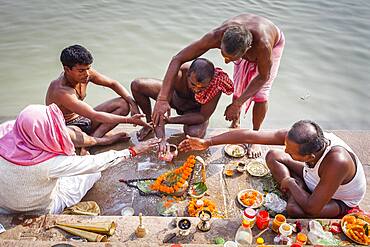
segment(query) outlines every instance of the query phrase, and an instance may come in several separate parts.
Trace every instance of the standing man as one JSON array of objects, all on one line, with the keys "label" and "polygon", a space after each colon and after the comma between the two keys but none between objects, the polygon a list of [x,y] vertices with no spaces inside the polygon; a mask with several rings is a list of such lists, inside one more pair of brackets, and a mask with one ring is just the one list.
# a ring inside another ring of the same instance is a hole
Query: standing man
[{"label": "standing man", "polygon": [[[57,104],[63,113],[65,120],[67,126],[73,126],[72,129],[76,131],[82,131],[94,137],[102,137],[120,123],[128,123],[150,127],[141,118],[140,112],[135,102],[128,92],[118,81],[111,79],[95,70],[91,66],[93,59],[91,53],[85,48],[79,45],[74,45],[64,49],[61,54],[60,59],[63,65],[64,71],[57,79],[51,82],[48,89],[45,100],[47,106],[53,103]],[[85,99],[89,82],[105,87],[109,88],[116,92],[120,97],[105,102],[93,108],[82,100]],[[127,136],[123,135],[120,140],[129,140]],[[126,117],[131,110],[132,117]]]},{"label": "standing man", "polygon": [[[269,92],[273,81],[276,77],[285,42],[284,36],[277,26],[267,19],[253,14],[243,14],[225,21],[221,26],[205,34],[203,37],[186,47],[173,57],[164,78],[163,86],[158,96],[157,100],[153,113],[153,121],[154,125],[158,125],[159,121],[170,107],[169,102],[170,92],[180,67],[184,63],[198,57],[211,49],[217,48],[220,49],[226,63],[235,62],[234,71],[234,95],[233,102],[226,108],[225,115],[226,120],[233,121],[232,127],[238,127],[242,104],[246,104],[247,110],[252,100],[254,101],[252,121],[253,123],[253,130],[259,130],[267,112]],[[261,150],[259,146],[252,144],[248,146],[248,153],[249,157],[257,157],[261,155]]]},{"label": "standing man", "polygon": [[[165,152],[166,143],[165,132],[165,124],[183,124],[184,134],[195,137],[204,137],[208,126],[209,120],[215,109],[222,93],[230,95],[233,91],[233,86],[232,82],[226,73],[220,68],[215,68],[212,62],[204,58],[197,58],[191,63],[186,63],[182,65],[179,72],[174,78],[175,82],[170,99],[170,106],[177,111],[178,116],[168,116],[160,120],[160,124],[155,127],[156,136],[161,139],[159,151]],[[152,112],[150,98],[157,99],[159,93],[162,87],[162,80],[140,78],[134,80],[131,84],[131,90],[134,97],[143,112],[146,116],[147,122],[152,122],[151,116]],[[154,129],[144,126],[138,133],[138,141],[142,140]]]}]

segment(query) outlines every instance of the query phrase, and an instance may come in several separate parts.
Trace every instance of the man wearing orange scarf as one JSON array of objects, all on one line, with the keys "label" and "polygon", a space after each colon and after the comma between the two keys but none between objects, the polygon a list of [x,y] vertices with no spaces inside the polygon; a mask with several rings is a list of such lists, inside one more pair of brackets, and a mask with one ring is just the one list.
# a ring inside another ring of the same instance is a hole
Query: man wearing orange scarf
[{"label": "man wearing orange scarf", "polygon": [[[203,58],[197,58],[191,64],[184,64],[180,69],[180,71],[175,79],[174,87],[173,87],[170,100],[171,108],[176,110],[178,116],[167,116],[161,120],[161,124],[157,125],[155,129],[157,137],[162,139],[159,152],[165,152],[166,147],[165,132],[164,124],[184,124],[184,134],[196,137],[204,137],[208,125],[208,121],[215,109],[222,93],[230,95],[234,90],[232,82],[226,73],[221,68],[215,68],[211,62]],[[152,113],[150,98],[156,99],[162,87],[162,81],[154,79],[148,79],[140,78],[133,81],[131,85],[131,90],[134,98],[138,105],[146,116],[147,123],[152,121],[151,117]],[[153,130],[147,127],[143,127],[137,134],[139,141],[143,140]]]}]

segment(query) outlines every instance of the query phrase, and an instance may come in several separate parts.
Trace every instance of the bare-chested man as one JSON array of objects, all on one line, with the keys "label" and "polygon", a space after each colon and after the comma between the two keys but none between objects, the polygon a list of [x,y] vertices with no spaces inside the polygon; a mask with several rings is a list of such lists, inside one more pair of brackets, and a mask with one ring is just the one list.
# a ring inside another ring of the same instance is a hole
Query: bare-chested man
[{"label": "bare-chested man", "polygon": [[203,150],[213,145],[227,144],[256,143],[270,145],[284,145],[286,150],[270,150],[266,156],[266,162],[275,180],[280,184],[280,189],[288,194],[287,212],[289,216],[300,218],[340,218],[354,208],[358,207],[366,193],[366,180],[363,165],[351,148],[342,140],[334,134],[325,132],[314,122],[307,120],[302,120],[297,122],[289,129],[272,130],[268,131],[235,130],[205,139],[190,137],[179,144],[181,151],[198,150]]},{"label": "bare-chested man", "polygon": [[[163,86],[160,92],[155,106],[153,112],[153,121],[154,125],[158,125],[160,119],[170,107],[169,102],[170,89],[175,81],[175,78],[182,64],[199,56],[211,49],[217,48],[221,49],[221,53],[225,60],[225,63],[234,62],[234,98],[232,103],[226,109],[225,114],[226,120],[233,121],[232,127],[237,127],[239,121],[242,104],[246,104],[247,110],[252,100],[254,101],[252,121],[253,123],[253,130],[259,130],[267,112],[268,106],[268,98],[271,85],[277,74],[285,42],[284,35],[272,22],[265,18],[251,14],[243,14],[225,21],[222,25],[207,33],[203,37],[186,47],[173,57],[163,80]],[[259,146],[253,144],[248,146],[248,156],[253,157],[260,156],[261,150]]]},{"label": "bare-chested man", "polygon": [[[202,58],[197,58],[190,65],[189,63],[183,64],[174,79],[174,83],[169,99],[172,108],[174,108],[179,116],[167,116],[161,119],[155,130],[157,137],[162,139],[159,149],[160,153],[165,151],[166,144],[165,135],[165,124],[180,124],[184,125],[184,133],[191,136],[199,137],[203,137],[206,133],[209,118],[213,113],[216,107],[222,93],[230,94],[234,91],[232,82],[226,73],[219,68],[214,68],[214,65],[209,60]],[[159,93],[162,87],[162,81],[155,79],[145,79],[141,78],[133,81],[131,85],[131,90],[134,97],[139,106],[146,115],[147,122],[151,122],[152,109],[151,109],[150,98],[157,99]],[[153,130],[144,126],[138,133],[138,139],[142,140]]]},{"label": "bare-chested man", "polygon": [[[85,48],[79,45],[74,45],[64,49],[61,54],[60,59],[63,65],[64,71],[57,79],[51,82],[47,91],[46,100],[47,105],[54,103],[62,110],[67,126],[76,131],[75,133],[70,133],[72,139],[79,139],[80,146],[92,146],[94,143],[99,144],[110,144],[116,141],[120,141],[128,140],[126,133],[122,133],[109,137],[105,137],[103,142],[95,142],[93,138],[89,138],[85,143],[83,139],[85,135],[77,132],[82,131],[93,137],[101,138],[109,131],[113,129],[118,123],[127,123],[145,126],[150,126],[141,119],[140,112],[135,102],[126,89],[117,81],[109,78],[99,73],[91,67],[93,60],[91,53]],[[110,88],[116,92],[120,97],[113,99],[101,104],[94,108],[83,101],[86,98],[87,86],[89,82],[102,86]],[[131,110],[132,117],[126,117]],[[94,139],[98,141],[103,139]]]}]

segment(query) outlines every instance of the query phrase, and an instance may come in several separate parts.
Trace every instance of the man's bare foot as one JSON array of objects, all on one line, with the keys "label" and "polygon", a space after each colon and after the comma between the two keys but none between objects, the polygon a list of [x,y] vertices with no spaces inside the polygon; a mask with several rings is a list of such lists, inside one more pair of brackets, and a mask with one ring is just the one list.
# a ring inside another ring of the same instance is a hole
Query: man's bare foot
[{"label": "man's bare foot", "polygon": [[125,142],[129,141],[131,137],[124,132],[123,132],[112,135],[104,135],[103,137],[97,138],[95,136],[96,144],[94,145],[101,145],[99,146],[106,145],[110,145],[119,142]]},{"label": "man's bare foot", "polygon": [[124,132],[122,133],[118,133],[108,137],[106,138],[109,138],[109,142],[111,142],[106,144],[113,144],[117,142],[127,142],[129,141],[131,137],[128,135],[126,135],[128,134]]},{"label": "man's bare foot", "polygon": [[148,127],[143,127],[136,133],[138,141],[142,141],[152,133],[153,129]]},{"label": "man's bare foot", "polygon": [[90,155],[90,153],[87,148],[81,147],[79,155],[81,156]]},{"label": "man's bare foot", "polygon": [[250,158],[257,158],[261,156],[262,152],[261,146],[256,144],[248,144],[247,147],[247,156]]},{"label": "man's bare foot", "polygon": [[236,128],[236,129],[240,128],[240,119],[236,120],[233,120],[230,126],[230,128]]}]

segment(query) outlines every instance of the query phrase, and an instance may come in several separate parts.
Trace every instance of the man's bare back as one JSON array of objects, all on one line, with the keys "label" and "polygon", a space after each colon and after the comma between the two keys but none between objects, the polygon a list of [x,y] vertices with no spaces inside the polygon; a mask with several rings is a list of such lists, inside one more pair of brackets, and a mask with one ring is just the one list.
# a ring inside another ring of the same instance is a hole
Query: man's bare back
[{"label": "man's bare back", "polygon": [[257,61],[258,55],[259,54],[258,50],[262,48],[273,48],[276,43],[278,42],[280,37],[279,30],[272,22],[267,19],[260,16],[255,15],[251,14],[243,14],[225,21],[221,26],[213,30],[204,36],[210,35],[209,41],[214,41],[212,42],[207,42],[209,47],[208,49],[217,48],[221,49],[221,42],[224,32],[231,26],[239,25],[245,27],[252,33],[253,37],[253,42],[250,49],[242,56],[242,58],[253,62]]}]

